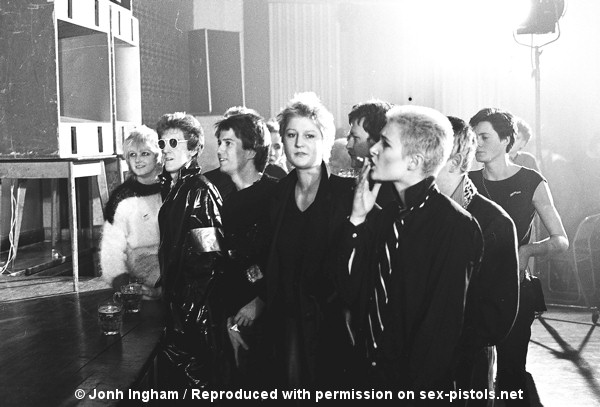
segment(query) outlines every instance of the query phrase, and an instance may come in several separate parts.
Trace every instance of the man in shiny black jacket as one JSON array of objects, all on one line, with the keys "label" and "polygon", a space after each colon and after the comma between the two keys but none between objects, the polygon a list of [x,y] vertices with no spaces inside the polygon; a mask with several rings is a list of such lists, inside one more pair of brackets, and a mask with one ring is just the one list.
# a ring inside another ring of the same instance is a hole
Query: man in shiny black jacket
[{"label": "man in shiny black jacket", "polygon": [[222,229],[220,212],[222,204],[218,191],[200,172],[196,159],[204,144],[204,135],[200,123],[192,116],[182,113],[165,114],[157,124],[159,146],[163,151],[164,169],[161,176],[163,204],[159,213],[160,238],[159,257],[164,300],[168,308],[166,333],[163,342],[163,354],[169,362],[163,372],[169,379],[170,385],[180,388],[190,386],[202,388],[219,384],[221,345],[217,327],[220,322],[220,305],[211,291],[221,274],[222,244]]}]

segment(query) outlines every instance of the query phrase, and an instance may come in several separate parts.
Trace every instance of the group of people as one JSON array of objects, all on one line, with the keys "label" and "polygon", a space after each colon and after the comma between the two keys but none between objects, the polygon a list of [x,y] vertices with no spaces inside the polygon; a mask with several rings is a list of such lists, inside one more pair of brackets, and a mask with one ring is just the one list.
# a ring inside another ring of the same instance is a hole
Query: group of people
[{"label": "group of people", "polygon": [[[313,92],[297,94],[277,116],[277,123],[267,123],[256,111],[246,108],[230,109],[215,126],[220,167],[203,175],[197,161],[204,144],[204,131],[195,117],[182,113],[164,114],[155,131],[143,126],[133,131],[122,147],[132,176],[113,192],[107,206],[101,253],[103,276],[114,284],[128,276],[144,284],[146,297],[161,299],[168,310],[159,369],[164,387],[283,389],[372,389],[414,391],[494,390],[493,365],[497,349],[497,390],[521,391],[523,405],[527,405],[525,358],[536,306],[528,267],[529,258],[567,250],[568,241],[545,180],[539,173],[513,163],[509,154],[518,132],[515,116],[499,109],[482,109],[468,123],[422,106],[395,106],[377,99],[355,105],[349,115],[348,149],[357,177],[342,177],[332,174],[328,165],[335,134],[334,118]],[[531,240],[531,229],[536,212],[551,236],[541,241]],[[474,156],[484,167],[469,173]],[[484,405],[488,400],[462,400],[469,405]],[[266,171],[269,158],[278,171]]]}]

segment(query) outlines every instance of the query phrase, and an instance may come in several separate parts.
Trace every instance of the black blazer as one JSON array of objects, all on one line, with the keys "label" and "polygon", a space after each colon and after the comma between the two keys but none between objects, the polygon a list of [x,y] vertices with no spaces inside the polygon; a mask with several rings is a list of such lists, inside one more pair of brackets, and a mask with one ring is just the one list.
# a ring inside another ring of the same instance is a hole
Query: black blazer
[{"label": "black blazer", "polygon": [[[301,272],[306,273],[310,271],[318,270],[332,283],[313,288],[318,301],[324,301],[334,293],[333,282],[333,255],[318,256],[314,253],[323,253],[323,249],[330,251],[337,232],[350,213],[355,185],[355,180],[351,178],[344,178],[331,174],[325,164],[321,165],[322,176],[317,197],[313,203],[316,207],[310,223],[317,230],[322,229],[318,226],[327,223],[327,233],[317,235],[311,242],[311,246],[303,263]],[[280,231],[290,197],[294,194],[297,179],[297,171],[293,170],[277,184],[270,206],[270,219],[273,235],[267,263],[266,301],[270,309],[282,299],[278,291],[280,280],[280,273],[277,252],[277,244]]]},{"label": "black blazer", "polygon": [[508,214],[497,204],[477,193],[466,208],[478,222],[482,231],[484,243],[484,252],[480,269],[472,275],[468,291],[465,313],[465,323],[461,344],[471,349],[479,349],[483,346],[495,345],[508,335],[516,317],[519,301],[519,279],[517,238],[515,226]]}]

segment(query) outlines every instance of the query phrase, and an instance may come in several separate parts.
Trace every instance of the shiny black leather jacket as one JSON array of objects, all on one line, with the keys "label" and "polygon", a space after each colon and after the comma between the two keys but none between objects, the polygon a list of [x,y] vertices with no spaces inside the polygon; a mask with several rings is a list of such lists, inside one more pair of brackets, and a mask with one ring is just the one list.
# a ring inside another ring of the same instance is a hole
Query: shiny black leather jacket
[{"label": "shiny black leather jacket", "polygon": [[163,203],[159,213],[159,221],[161,240],[159,251],[159,258],[161,269],[161,280],[159,284],[163,286],[164,297],[172,314],[167,326],[176,332],[185,333],[190,330],[194,331],[205,313],[209,298],[210,290],[215,280],[221,272],[222,244],[223,235],[220,211],[222,204],[221,198],[216,188],[200,173],[200,169],[194,158],[188,166],[181,169],[177,181],[172,185],[171,175],[165,172],[161,176]]}]

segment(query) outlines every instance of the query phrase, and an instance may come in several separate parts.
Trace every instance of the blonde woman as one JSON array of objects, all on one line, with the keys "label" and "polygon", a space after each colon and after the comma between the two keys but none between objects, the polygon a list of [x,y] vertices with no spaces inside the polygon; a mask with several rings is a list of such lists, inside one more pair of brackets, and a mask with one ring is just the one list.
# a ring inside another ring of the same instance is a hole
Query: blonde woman
[{"label": "blonde woman", "polygon": [[158,136],[153,130],[145,126],[141,126],[133,131],[123,144],[124,156],[128,165],[130,174],[129,178],[114,190],[107,204],[100,248],[100,261],[103,279],[116,288],[132,279],[142,282],[145,299],[160,297],[160,289],[154,287],[160,275],[158,259],[158,249],[160,238],[158,224],[158,213],[161,206],[160,184],[157,177],[161,169],[161,151],[158,145]]},{"label": "blonde woman", "polygon": [[266,269],[267,297],[267,308],[270,330],[269,338],[274,341],[274,356],[276,384],[283,388],[308,388],[316,386],[337,386],[344,361],[344,347],[346,335],[341,306],[337,299],[333,281],[330,249],[333,245],[335,232],[349,214],[354,180],[331,175],[325,163],[329,160],[335,132],[333,117],[313,92],[297,94],[277,116],[286,157],[295,168],[277,184],[270,207],[273,238]]}]

